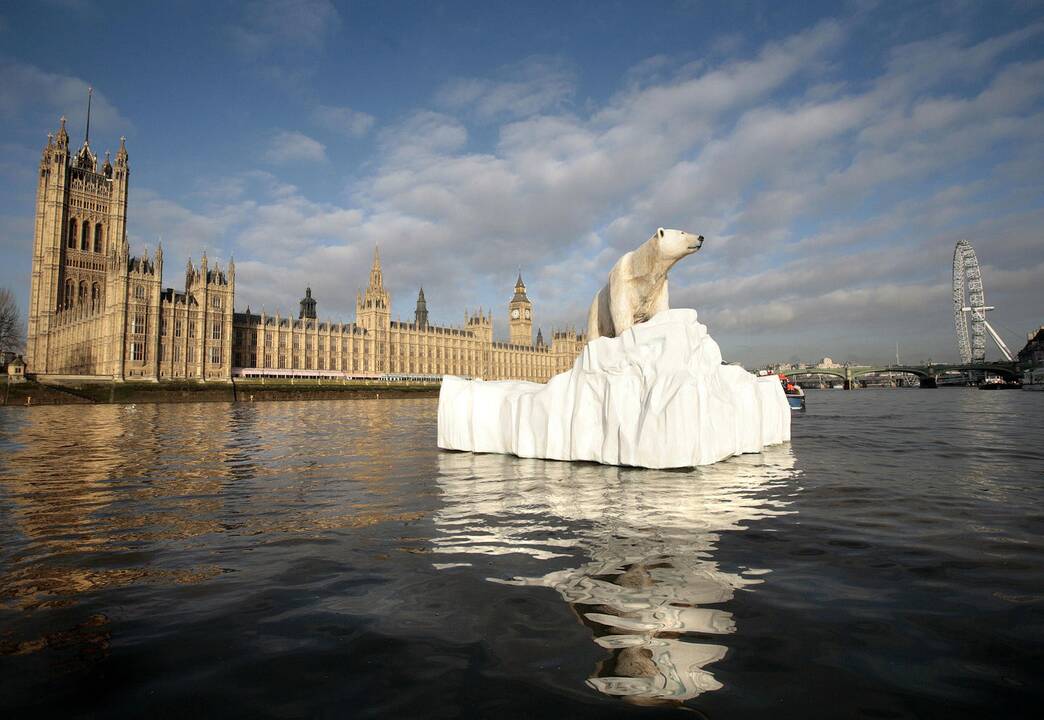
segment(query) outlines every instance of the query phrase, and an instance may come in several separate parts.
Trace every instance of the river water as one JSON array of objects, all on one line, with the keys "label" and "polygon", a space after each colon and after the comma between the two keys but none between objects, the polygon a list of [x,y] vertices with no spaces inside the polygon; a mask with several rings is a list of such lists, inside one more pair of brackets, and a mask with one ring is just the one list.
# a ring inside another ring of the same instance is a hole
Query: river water
[{"label": "river water", "polygon": [[0,408],[0,711],[5,716],[187,717],[658,717],[692,709],[709,718],[928,717],[1037,717],[1044,695],[1040,682],[1044,654],[1044,394],[941,389],[809,392],[807,413],[795,415],[792,444],[695,470],[663,472],[442,452],[435,448],[436,400],[413,400]]}]

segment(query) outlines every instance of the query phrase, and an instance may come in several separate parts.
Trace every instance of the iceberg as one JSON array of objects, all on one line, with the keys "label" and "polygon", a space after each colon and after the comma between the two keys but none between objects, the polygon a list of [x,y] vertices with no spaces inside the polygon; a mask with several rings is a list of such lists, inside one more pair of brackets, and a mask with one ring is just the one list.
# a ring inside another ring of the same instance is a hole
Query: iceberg
[{"label": "iceberg", "polygon": [[555,376],[546,384],[518,381],[486,381],[444,376],[438,406],[438,447],[448,450],[510,454],[523,457],[664,469],[708,465],[738,454],[760,452],[764,447],[790,441],[791,411],[777,376],[758,377],[737,366],[723,365],[720,349],[692,309],[668,309],[623,331],[616,337],[600,337],[588,343],[570,370]]}]

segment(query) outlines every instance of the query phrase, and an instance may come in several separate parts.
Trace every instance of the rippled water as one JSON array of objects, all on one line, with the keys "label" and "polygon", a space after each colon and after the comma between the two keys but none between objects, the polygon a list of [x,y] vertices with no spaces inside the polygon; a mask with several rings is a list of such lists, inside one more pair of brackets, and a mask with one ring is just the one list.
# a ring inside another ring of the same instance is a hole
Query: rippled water
[{"label": "rippled water", "polygon": [[425,717],[659,716],[689,709],[708,717],[1036,717],[1044,694],[1038,682],[1044,656],[1044,395],[943,389],[809,393],[808,412],[796,417],[792,444],[693,471],[662,472],[437,451],[434,400],[0,408],[0,708],[11,718],[28,711],[80,716]]}]

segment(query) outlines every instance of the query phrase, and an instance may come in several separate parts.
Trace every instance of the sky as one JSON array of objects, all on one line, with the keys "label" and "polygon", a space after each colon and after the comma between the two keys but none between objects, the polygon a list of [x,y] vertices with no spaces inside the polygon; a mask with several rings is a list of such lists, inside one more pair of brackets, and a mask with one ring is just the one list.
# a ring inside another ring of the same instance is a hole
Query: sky
[{"label": "sky", "polygon": [[1014,351],[1044,319],[1044,3],[1040,2],[569,2],[331,2],[327,0],[135,3],[65,0],[0,3],[0,284],[28,301],[37,166],[42,148],[64,113],[75,145],[82,143],[88,85],[95,87],[90,142],[95,152],[114,151],[125,135],[131,166],[128,232],[133,254],[164,244],[164,285],[181,289],[188,259],[236,260],[236,308],[295,314],[308,285],[325,320],[350,321],[378,243],[394,316],[412,320],[417,290],[423,285],[432,322],[460,325],[466,309],[493,308],[496,336],[507,337],[507,303],[520,270],[534,306],[535,328],[585,328],[588,305],[617,259],[665,226],[705,235],[704,247],[670,271],[671,306],[695,308],[727,358],[751,366],[792,360],[894,361],[897,343],[903,362],[957,360],[951,287],[953,245],[966,237],[978,252],[993,324]]}]

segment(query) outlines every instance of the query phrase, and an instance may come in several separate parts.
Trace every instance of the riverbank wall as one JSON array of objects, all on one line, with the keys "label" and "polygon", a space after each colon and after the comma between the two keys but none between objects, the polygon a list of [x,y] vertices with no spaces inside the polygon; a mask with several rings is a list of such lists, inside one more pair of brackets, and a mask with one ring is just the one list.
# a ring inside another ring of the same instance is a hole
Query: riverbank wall
[{"label": "riverbank wall", "polygon": [[438,397],[440,383],[424,383],[361,381],[338,382],[309,380],[279,381],[238,380],[231,382],[120,382],[93,380],[39,382],[32,380],[0,385],[0,405],[26,407],[41,405],[209,402],[246,402],[354,399],[390,399]]}]

